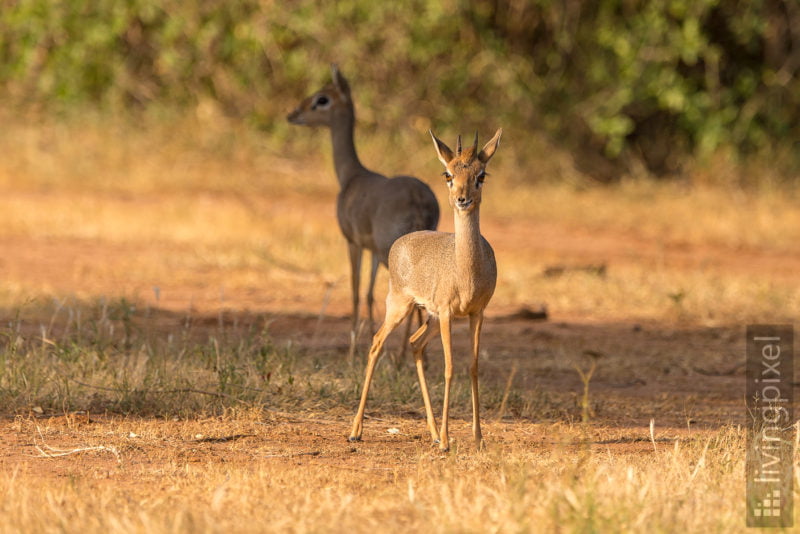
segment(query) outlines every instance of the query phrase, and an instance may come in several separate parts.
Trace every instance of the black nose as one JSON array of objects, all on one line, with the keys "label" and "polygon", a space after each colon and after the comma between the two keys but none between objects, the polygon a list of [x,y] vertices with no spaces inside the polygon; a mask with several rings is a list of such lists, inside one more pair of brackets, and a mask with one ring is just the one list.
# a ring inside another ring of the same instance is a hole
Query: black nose
[{"label": "black nose", "polygon": [[462,204],[466,202],[466,198],[464,197],[458,197],[457,201]]}]

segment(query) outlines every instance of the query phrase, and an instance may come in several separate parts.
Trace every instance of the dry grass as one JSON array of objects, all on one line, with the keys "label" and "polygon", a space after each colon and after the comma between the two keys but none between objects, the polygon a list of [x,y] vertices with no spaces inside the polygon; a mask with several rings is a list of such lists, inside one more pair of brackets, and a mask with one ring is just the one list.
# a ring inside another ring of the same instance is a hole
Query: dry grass
[{"label": "dry grass", "polygon": [[[89,532],[233,532],[400,531],[463,532],[553,531],[584,532],[668,531],[727,532],[743,531],[742,510],[731,503],[743,503],[743,436],[733,427],[689,437],[659,433],[655,452],[652,444],[632,441],[638,430],[593,429],[593,445],[581,445],[579,430],[561,425],[490,425],[489,430],[498,438],[484,455],[461,450],[444,457],[418,445],[409,447],[390,442],[353,452],[342,442],[327,443],[319,438],[303,445],[281,442],[281,437],[315,427],[317,435],[330,425],[263,422],[263,414],[236,413],[218,420],[160,422],[109,420],[80,429],[48,426],[34,434],[33,423],[24,419],[16,423],[19,433],[42,442],[81,438],[85,444],[103,444],[120,450],[120,459],[104,451],[83,452],[92,467],[82,470],[77,459],[32,457],[0,477],[0,511],[6,532],[58,532],[79,530]],[[36,462],[48,462],[55,476],[31,479],[26,472]],[[213,437],[244,436],[217,444]]]},{"label": "dry grass", "polygon": [[[166,287],[175,279],[214,289],[196,299],[214,301],[221,292],[262,292],[264,286],[305,285],[321,305],[325,288],[334,283],[333,308],[346,311],[349,291],[342,239],[333,221],[332,197],[337,189],[327,162],[328,140],[321,134],[299,129],[298,137],[312,140],[304,146],[277,146],[235,125],[182,116],[171,123],[150,119],[140,129],[88,116],[74,122],[7,122],[0,146],[6,156],[0,166],[0,183],[6,192],[0,201],[0,237],[15,245],[19,239],[43,245],[58,243],[99,243],[108,250],[137,249],[137,255],[117,258],[123,265],[106,267],[89,255],[68,266],[65,280],[30,287],[33,281],[23,273],[7,278],[7,301],[18,303],[34,293],[90,297],[99,289],[80,287],[81,277],[95,278],[136,298],[149,298],[150,287]],[[713,186],[656,183],[633,179],[611,188],[588,187],[563,154],[535,160],[537,181],[527,181],[528,170],[519,163],[521,149],[511,137],[493,175],[484,210],[484,232],[495,245],[501,268],[499,290],[492,307],[499,310],[547,302],[554,315],[591,317],[599,307],[606,318],[687,319],[712,323],[795,316],[800,304],[793,276],[799,260],[800,220],[796,191],[767,189],[757,192]],[[395,164],[396,148],[384,166],[424,177],[431,182],[445,207],[435,160],[423,136],[408,149],[419,156]],[[607,264],[607,278],[568,274],[560,280],[542,279],[542,271],[552,265]],[[382,161],[379,142],[373,142],[363,149],[366,162]],[[322,153],[305,154],[312,142],[322,142]],[[441,228],[453,227],[445,208]],[[182,300],[171,307],[185,309],[190,302]]]},{"label": "dry grass", "polygon": [[[336,191],[324,135],[303,130],[297,135],[310,141],[280,145],[218,117],[145,118],[139,125],[89,116],[64,122],[4,117],[0,141],[0,244],[7,252],[0,261],[0,398],[7,408],[0,449],[0,523],[4,532],[118,532],[403,531],[730,532],[744,530],[743,439],[736,372],[741,324],[748,321],[788,321],[799,313],[800,215],[796,191],[730,189],[703,180],[660,184],[631,178],[614,187],[591,187],[566,156],[534,138],[532,148],[548,157],[532,158],[511,134],[501,152],[487,188],[482,228],[496,250],[501,276],[486,328],[483,396],[490,450],[480,455],[465,447],[441,457],[423,441],[415,378],[407,370],[381,366],[370,405],[380,416],[367,421],[364,444],[353,447],[343,440],[361,381],[361,362],[343,363],[349,297],[344,245],[335,224],[332,199]],[[388,155],[379,140],[363,143],[363,160],[381,170],[413,173],[428,180],[443,200],[435,157],[424,135]],[[456,443],[468,443],[468,390],[459,374],[454,400]],[[586,354],[601,354],[586,404],[575,366],[584,367]],[[509,315],[544,302],[554,320],[539,327]],[[92,421],[52,418],[78,409],[90,409]],[[652,444],[643,422],[656,418],[656,441]],[[695,367],[720,375],[703,385]],[[505,389],[511,362],[520,367],[516,379]],[[441,371],[432,347],[432,385]],[[40,451],[75,451],[67,456],[45,457]],[[453,227],[444,202],[442,229]],[[502,403],[511,417],[493,420]],[[309,152],[315,142],[325,143],[321,153]],[[431,393],[440,402],[440,384]]]}]

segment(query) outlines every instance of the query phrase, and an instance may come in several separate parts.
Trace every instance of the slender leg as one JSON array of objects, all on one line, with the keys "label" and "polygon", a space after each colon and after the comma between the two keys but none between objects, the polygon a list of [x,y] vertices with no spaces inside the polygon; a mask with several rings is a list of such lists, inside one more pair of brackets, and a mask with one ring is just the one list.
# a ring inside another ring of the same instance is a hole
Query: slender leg
[{"label": "slender leg", "polygon": [[473,424],[472,428],[476,446],[480,450],[483,445],[479,413],[480,407],[479,402],[478,379],[479,344],[483,318],[483,311],[470,315],[470,324],[472,348],[472,363],[470,368],[473,415]]},{"label": "slender leg", "polygon": [[373,336],[374,330],[373,307],[374,300],[373,295],[377,272],[379,265],[378,255],[372,251],[371,256],[371,267],[370,278],[366,297],[367,301],[368,317],[368,326],[369,334]]},{"label": "slender leg", "polygon": [[448,431],[449,415],[449,405],[451,385],[453,370],[451,344],[451,319],[450,315],[440,314],[440,329],[444,355],[444,361],[445,365],[444,372],[445,384],[441,430],[441,441],[439,446],[440,450],[445,451],[449,450],[449,435]]},{"label": "slender leg", "polygon": [[348,249],[351,268],[351,276],[352,294],[353,310],[350,339],[349,359],[353,360],[355,354],[359,319],[359,298],[360,274],[362,255],[362,248],[354,243],[348,243]]},{"label": "slender leg", "polygon": [[423,353],[428,343],[439,331],[438,319],[430,315],[428,321],[422,325],[408,341],[412,348],[417,370],[420,387],[426,412],[426,419],[433,443],[440,443],[440,439],[432,409],[427,385],[424,373],[424,362]]},{"label": "slender leg", "polygon": [[[397,361],[398,368],[401,362],[405,360],[405,356],[407,347],[407,342],[404,340],[409,340],[409,338],[411,331],[414,314],[413,313],[408,316],[406,330],[403,343],[401,349],[400,355]],[[424,325],[423,321],[422,310],[421,308],[417,308],[416,317],[420,328]],[[423,351],[422,356],[423,365],[427,366],[427,359],[425,358],[425,354]]]},{"label": "slender leg", "polygon": [[381,354],[384,343],[387,337],[405,317],[411,310],[414,302],[395,297],[390,293],[387,299],[387,309],[385,321],[373,338],[373,342],[369,353],[365,379],[358,411],[354,419],[352,430],[349,441],[360,441],[363,428],[363,418],[370,386],[375,366]]},{"label": "slender leg", "polygon": [[[419,326],[423,325],[423,313],[422,308],[417,308],[417,316]],[[423,351],[421,356],[424,368],[427,369],[428,365],[428,361],[426,353],[423,346]],[[438,330],[438,324],[437,326],[437,332]],[[438,318],[436,320],[438,323]]]},{"label": "slender leg", "polygon": [[399,369],[405,358],[407,347],[409,343],[409,338],[411,334],[412,323],[414,314],[413,313],[408,316],[406,323],[405,333],[403,337],[400,354],[395,363]]}]

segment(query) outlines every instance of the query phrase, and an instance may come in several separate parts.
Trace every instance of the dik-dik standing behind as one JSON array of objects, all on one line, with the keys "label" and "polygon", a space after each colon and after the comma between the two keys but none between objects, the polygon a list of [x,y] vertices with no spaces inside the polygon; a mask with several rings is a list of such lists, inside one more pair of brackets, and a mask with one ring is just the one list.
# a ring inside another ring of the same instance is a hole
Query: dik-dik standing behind
[{"label": "dik-dik standing behind", "polygon": [[292,124],[329,127],[331,133],[335,171],[340,185],[340,191],[337,197],[337,216],[340,228],[348,243],[351,269],[353,312],[350,353],[353,357],[358,329],[360,272],[363,249],[369,250],[372,256],[371,275],[367,293],[368,323],[371,336],[373,332],[373,293],[378,264],[387,264],[390,248],[398,237],[419,230],[436,230],[439,218],[439,205],[430,187],[416,178],[408,176],[387,177],[364,168],[357,155],[353,139],[355,118],[354,107],[348,82],[333,64],[331,82],[304,100],[287,118]]},{"label": "dik-dik standing behind", "polygon": [[[431,133],[439,160],[444,164],[450,204],[454,210],[454,233],[427,231],[414,232],[398,239],[391,248],[388,265],[390,278],[384,323],[375,334],[369,356],[361,399],[349,440],[361,440],[365,406],[374,369],[387,336],[417,306],[423,306],[428,312],[428,319],[410,339],[426,412],[427,423],[433,440],[443,450],[449,450],[448,419],[452,371],[451,322],[454,317],[469,316],[472,348],[471,381],[473,416],[473,436],[478,449],[482,444],[479,413],[478,375],[479,342],[484,311],[495,290],[497,271],[493,249],[480,233],[480,208],[486,165],[496,151],[502,132],[501,128],[479,153],[477,135],[472,146],[462,151],[460,136],[455,153]],[[441,433],[437,429],[425,380],[422,354],[426,345],[437,332],[441,332],[445,364],[444,371],[445,383]]]}]

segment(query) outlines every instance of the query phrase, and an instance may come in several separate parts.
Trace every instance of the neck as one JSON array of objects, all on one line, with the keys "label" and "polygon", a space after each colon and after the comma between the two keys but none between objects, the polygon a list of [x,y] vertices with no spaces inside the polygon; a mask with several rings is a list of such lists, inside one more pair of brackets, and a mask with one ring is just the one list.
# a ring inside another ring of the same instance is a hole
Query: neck
[{"label": "neck", "polygon": [[354,142],[354,128],[355,118],[352,107],[337,117],[335,121],[330,126],[333,150],[334,166],[341,189],[344,189],[354,175],[364,169],[357,155]]},{"label": "neck", "polygon": [[480,261],[482,240],[480,231],[479,214],[479,210],[480,206],[476,206],[470,213],[461,213],[456,210],[454,217],[456,269],[467,268]]}]

